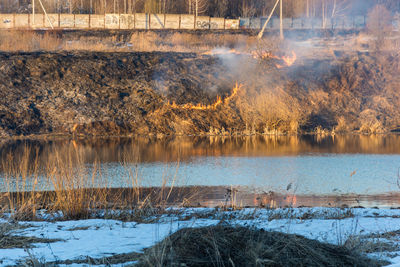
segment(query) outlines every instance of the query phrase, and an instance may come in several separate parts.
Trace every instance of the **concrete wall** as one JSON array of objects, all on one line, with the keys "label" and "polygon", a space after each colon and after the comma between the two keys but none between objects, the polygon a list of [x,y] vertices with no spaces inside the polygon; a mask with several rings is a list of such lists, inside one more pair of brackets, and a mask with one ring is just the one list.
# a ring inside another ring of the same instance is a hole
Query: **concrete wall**
[{"label": "concrete wall", "polygon": [[166,14],[165,17],[165,29],[179,29],[180,27],[180,15],[170,14]]},{"label": "concrete wall", "polygon": [[103,29],[105,26],[105,17],[102,15],[90,15],[90,28],[97,29]]},{"label": "concrete wall", "polygon": [[29,20],[29,15],[23,14],[16,14],[14,18],[14,27],[17,28],[28,28],[30,27]]},{"label": "concrete wall", "polygon": [[119,14],[105,14],[105,28],[108,29],[119,29],[119,24],[120,18]]},{"label": "concrete wall", "polygon": [[10,28],[14,28],[14,18],[13,14],[0,14],[0,28],[6,29]]},{"label": "concrete wall", "polygon": [[179,16],[181,17],[180,29],[194,29],[195,25],[195,16],[193,15],[185,15],[187,14]]},{"label": "concrete wall", "polygon": [[206,16],[197,16],[196,19],[195,28],[198,29],[210,29],[210,17]]},{"label": "concrete wall", "polygon": [[133,14],[120,14],[120,29],[134,29],[135,19]]},{"label": "concrete wall", "polygon": [[30,17],[30,23],[32,28],[44,28],[44,14],[35,14],[34,18],[32,14]]},{"label": "concrete wall", "polygon": [[165,27],[165,19],[164,14],[150,14],[150,29],[164,29]]},{"label": "concrete wall", "polygon": [[[109,14],[101,15],[75,14],[48,14],[48,18],[42,14],[35,14],[34,20],[32,14],[0,14],[0,29],[8,29],[15,28],[19,29],[28,28],[51,28],[51,23],[54,28],[97,29],[179,29],[220,30],[227,29],[231,30],[240,29],[261,29],[267,18],[247,18],[235,19],[213,18],[202,16],[195,17],[194,15],[182,14],[150,14],[138,13],[136,14]],[[320,18],[284,18],[283,23],[284,29],[331,29],[336,30],[349,29],[361,29],[365,28],[366,20],[362,15],[357,17],[328,19],[323,22]],[[275,16],[269,22],[267,29],[277,30],[280,26],[280,22],[279,18]],[[400,27],[399,22],[400,18],[396,18],[392,23],[398,31]]]},{"label": "concrete wall", "polygon": [[75,18],[73,14],[60,14],[59,18],[59,22],[60,28],[74,28],[75,24]]},{"label": "concrete wall", "polygon": [[136,14],[135,15],[135,29],[149,29],[149,15],[147,14],[142,13],[138,13]]},{"label": "concrete wall", "polygon": [[229,30],[239,29],[239,23],[240,25],[239,19],[226,19],[225,22],[225,29],[231,29]]},{"label": "concrete wall", "polygon": [[89,27],[89,19],[90,21],[89,15],[81,14],[76,14],[75,17],[75,28],[84,29],[88,29]]},{"label": "concrete wall", "polygon": [[[49,28],[51,28],[51,25],[55,28],[58,28],[59,26],[59,14],[48,14],[48,17],[45,16],[44,27]],[[51,21],[51,24],[50,23]]]},{"label": "concrete wall", "polygon": [[210,29],[224,29],[225,23],[225,19],[223,18],[211,18],[210,21]]}]

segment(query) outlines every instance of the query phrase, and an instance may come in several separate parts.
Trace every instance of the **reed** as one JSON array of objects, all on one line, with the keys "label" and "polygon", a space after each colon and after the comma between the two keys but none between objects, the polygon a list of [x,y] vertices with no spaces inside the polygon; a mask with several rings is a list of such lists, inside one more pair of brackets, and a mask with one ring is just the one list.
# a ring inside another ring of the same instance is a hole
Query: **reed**
[{"label": "reed", "polygon": [[[15,159],[11,153],[2,161],[2,170],[4,174],[4,184],[5,192],[0,194],[1,212],[5,214],[11,214],[11,217],[17,220],[29,220],[42,219],[38,214],[38,210],[42,210],[55,219],[83,219],[95,217],[117,218],[127,220],[141,220],[147,216],[156,214],[165,209],[170,198],[173,194],[180,193],[174,187],[177,178],[176,173],[172,176],[168,175],[163,176],[161,186],[157,188],[142,188],[138,166],[125,159],[121,164],[123,166],[122,183],[125,187],[113,188],[111,178],[102,172],[97,161],[89,166],[84,161],[84,151],[78,148],[70,148],[59,151],[54,151],[44,167],[39,165],[37,152],[32,152],[30,147],[26,146],[20,159]],[[178,164],[176,171],[180,168]]]}]

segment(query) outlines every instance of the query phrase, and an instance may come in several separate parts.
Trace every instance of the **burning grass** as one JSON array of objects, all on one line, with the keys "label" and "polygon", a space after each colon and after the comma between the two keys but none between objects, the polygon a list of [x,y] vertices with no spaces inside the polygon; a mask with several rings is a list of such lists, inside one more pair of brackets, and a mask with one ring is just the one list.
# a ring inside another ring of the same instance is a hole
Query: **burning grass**
[{"label": "burning grass", "polygon": [[229,105],[232,99],[237,96],[239,90],[241,89],[242,85],[239,85],[236,81],[236,86],[232,89],[232,93],[228,96],[222,100],[221,96],[217,96],[217,100],[213,103],[209,105],[198,104],[196,105],[189,103],[181,105],[177,105],[174,101],[172,104],[168,103],[168,107],[169,105],[172,109],[193,110],[214,110],[218,107],[222,105]]},{"label": "burning grass", "polygon": [[145,250],[144,254],[140,259],[138,266],[381,266],[382,262],[375,261],[349,250],[342,246],[326,244],[296,235],[265,231],[261,229],[243,227],[220,224],[215,226],[182,229],[171,235],[152,247]]}]

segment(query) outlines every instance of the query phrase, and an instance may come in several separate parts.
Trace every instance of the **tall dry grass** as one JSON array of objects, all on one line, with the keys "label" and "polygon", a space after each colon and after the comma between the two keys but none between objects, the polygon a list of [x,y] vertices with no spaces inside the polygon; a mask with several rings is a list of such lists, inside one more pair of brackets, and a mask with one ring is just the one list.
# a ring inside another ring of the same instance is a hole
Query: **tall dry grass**
[{"label": "tall dry grass", "polygon": [[25,220],[44,219],[38,216],[38,210],[42,210],[51,216],[59,214],[58,219],[80,219],[100,216],[110,218],[117,218],[129,220],[141,220],[144,216],[153,215],[165,209],[174,189],[176,174],[172,177],[167,175],[161,177],[162,183],[159,188],[142,188],[141,181],[137,165],[133,165],[127,160],[121,163],[124,171],[120,188],[113,188],[111,178],[103,173],[97,162],[89,166],[84,161],[84,150],[77,148],[71,148],[60,151],[54,151],[45,166],[40,166],[37,153],[33,153],[30,147],[26,146],[20,160],[16,161],[10,153],[2,163],[2,170],[4,177],[4,184],[5,192],[0,193],[1,213],[11,214],[14,219]]},{"label": "tall dry grass", "polygon": [[250,89],[240,92],[241,96],[237,98],[236,103],[240,113],[250,132],[255,132],[267,134],[281,134],[285,133],[294,134],[299,132],[299,128],[302,123],[304,123],[304,115],[306,112],[300,101],[286,92],[283,88],[279,87],[256,91]]},{"label": "tall dry grass", "polygon": [[204,52],[219,47],[240,47],[246,49],[254,46],[257,42],[256,37],[242,34],[199,33],[197,32],[167,32],[163,33],[148,31],[135,31],[128,34],[128,37],[122,37],[117,33],[113,34],[95,35],[75,35],[64,34],[60,31],[54,31],[38,32],[30,31],[2,30],[0,33],[0,50],[9,52],[20,51],[30,52],[31,51],[103,51],[107,52],[118,51],[132,51],[151,52],[155,51],[176,52]]},{"label": "tall dry grass", "polygon": [[47,32],[43,34],[40,34],[29,31],[0,31],[0,50],[12,52],[17,51],[54,51],[58,50],[62,48],[62,41],[55,33],[51,32]]}]

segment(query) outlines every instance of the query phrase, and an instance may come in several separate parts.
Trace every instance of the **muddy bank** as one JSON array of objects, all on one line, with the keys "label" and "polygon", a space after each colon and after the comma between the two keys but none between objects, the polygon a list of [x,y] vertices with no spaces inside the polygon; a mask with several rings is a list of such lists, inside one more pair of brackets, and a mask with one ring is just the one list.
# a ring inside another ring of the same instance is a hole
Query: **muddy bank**
[{"label": "muddy bank", "polygon": [[[130,53],[79,52],[73,53],[0,53],[0,136],[11,136],[49,134],[103,135],[140,135],[157,134],[168,135],[213,134],[290,133],[330,130],[342,131],[385,132],[396,130],[400,122],[400,111],[397,107],[400,101],[398,70],[400,61],[398,55],[374,55],[364,54],[340,55],[334,54],[328,59],[299,59],[292,67],[276,68],[282,62],[278,59],[268,59],[261,61],[245,55],[200,55],[193,53],[134,52]],[[188,108],[188,104],[210,106],[214,108]],[[237,81],[241,86],[234,96],[232,89]],[[214,106],[219,96],[222,103]]]}]

